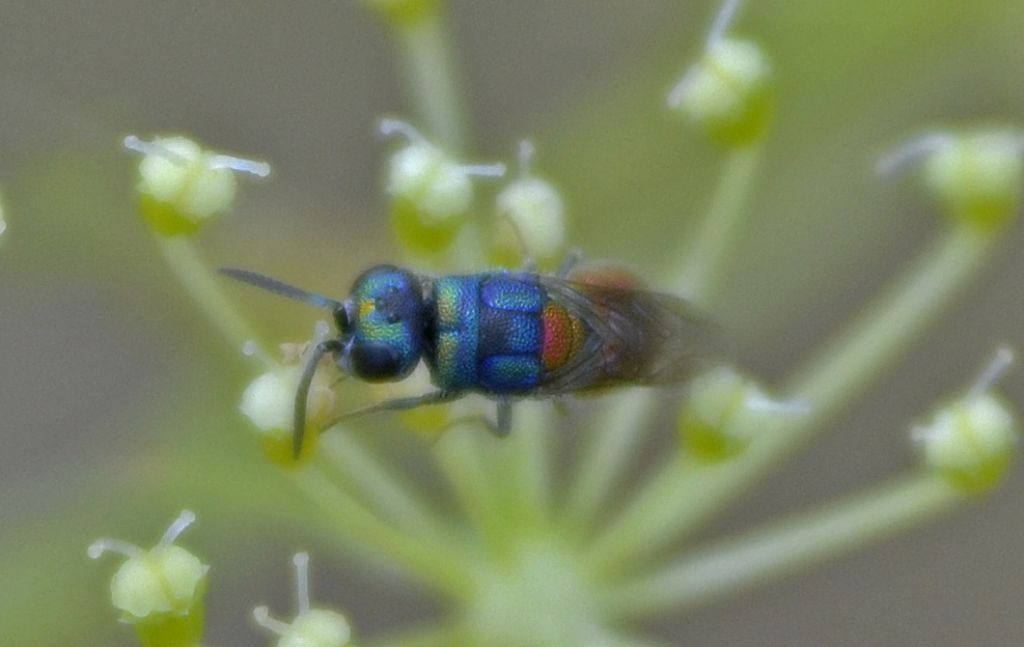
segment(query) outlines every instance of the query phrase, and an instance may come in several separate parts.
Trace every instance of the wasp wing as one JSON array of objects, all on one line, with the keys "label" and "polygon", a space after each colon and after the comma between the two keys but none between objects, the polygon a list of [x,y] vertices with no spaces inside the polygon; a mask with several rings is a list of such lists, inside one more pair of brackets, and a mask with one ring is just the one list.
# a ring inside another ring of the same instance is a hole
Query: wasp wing
[{"label": "wasp wing", "polygon": [[573,358],[549,376],[542,390],[551,393],[557,393],[632,384],[641,385],[669,384],[685,380],[719,353],[716,327],[685,300],[674,296],[650,291],[572,281],[543,275],[539,280],[551,299],[583,322],[587,330],[585,340]]}]

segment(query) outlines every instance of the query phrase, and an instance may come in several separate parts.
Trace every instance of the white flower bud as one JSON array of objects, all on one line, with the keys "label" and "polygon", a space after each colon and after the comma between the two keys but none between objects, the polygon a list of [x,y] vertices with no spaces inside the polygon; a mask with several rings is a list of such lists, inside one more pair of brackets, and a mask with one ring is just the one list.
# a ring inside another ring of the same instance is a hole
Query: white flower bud
[{"label": "white flower bud", "polygon": [[387,190],[392,197],[391,213],[394,232],[400,241],[411,249],[423,252],[436,252],[448,246],[454,238],[469,212],[474,196],[472,176],[494,177],[504,174],[504,165],[464,165],[447,153],[429,142],[407,123],[393,119],[386,119],[381,121],[381,132],[385,135],[400,134],[409,142],[391,157],[388,170]]},{"label": "white flower bud", "polygon": [[772,68],[757,43],[728,37],[727,33],[741,4],[739,0],[724,0],[710,28],[705,51],[700,61],[690,68],[669,94],[668,103],[671,108],[676,109],[704,128],[713,139],[725,145],[738,146],[750,145],[760,139],[769,124],[773,106]]},{"label": "white flower bud", "polygon": [[88,554],[95,559],[107,552],[116,552],[128,557],[113,576],[110,587],[112,604],[121,611],[123,620],[134,625],[143,643],[185,647],[196,644],[202,636],[204,615],[202,602],[206,589],[208,568],[195,555],[173,543],[181,533],[195,521],[195,514],[185,510],[171,525],[154,549],[146,550],[117,540],[105,539],[96,541],[89,547]]},{"label": "white flower bud", "polygon": [[409,144],[393,155],[390,164],[388,191],[397,199],[407,200],[416,207],[424,225],[430,227],[441,227],[448,221],[462,217],[468,210],[473,200],[473,186],[468,174],[454,160],[437,148],[424,142]]},{"label": "white flower bud", "polygon": [[548,182],[530,174],[528,164],[533,148],[528,142],[522,142],[520,155],[521,177],[508,185],[500,192],[496,200],[497,219],[494,243],[494,251],[500,263],[511,265],[513,260],[524,256],[542,265],[554,265],[563,257],[565,242],[565,210],[563,201],[558,191]]},{"label": "white flower bud", "polygon": [[759,46],[752,41],[722,39],[709,45],[702,59],[690,69],[670,96],[670,105],[704,128],[715,140],[727,145],[745,145],[759,139],[769,122],[773,106],[771,66]]},{"label": "white flower bud", "polygon": [[982,227],[1000,226],[1019,212],[1024,171],[1024,133],[1006,130],[980,130],[975,132],[956,133],[944,131],[930,132],[909,140],[881,158],[878,165],[879,173],[891,174],[915,164],[922,164],[924,184],[940,205],[954,217],[971,224]]},{"label": "white flower bud", "polygon": [[181,547],[171,545],[157,547],[139,556],[126,560],[114,575],[111,584],[111,597],[113,605],[133,618],[141,619],[153,614],[166,613],[185,614],[193,607],[208,568],[195,556]]},{"label": "white flower bud", "polygon": [[333,611],[322,609],[314,609],[310,607],[308,576],[308,554],[299,552],[293,559],[297,573],[297,593],[299,612],[290,624],[270,617],[268,607],[262,606],[253,609],[253,617],[259,625],[280,636],[276,647],[344,647],[349,644],[351,637],[351,628],[343,615]]},{"label": "white flower bud", "polygon": [[994,396],[988,394],[960,401],[938,410],[929,424],[915,429],[914,438],[921,443],[926,464],[941,473],[958,486],[971,490],[983,490],[992,487],[1004,473],[1013,455],[1017,438],[1017,427],[1011,411]]},{"label": "white flower bud", "polygon": [[262,374],[250,383],[243,392],[240,410],[262,433],[285,436],[291,433],[290,427],[292,423],[294,401],[299,375],[299,367],[288,367]]},{"label": "white flower bud", "polygon": [[985,226],[1001,224],[1017,213],[1020,203],[1024,165],[1021,158],[1022,144],[1020,136],[996,132],[979,132],[952,138],[948,144],[928,157],[924,165],[925,184],[935,195],[939,202],[955,216]]},{"label": "white flower bud", "polygon": [[340,614],[330,610],[310,609],[298,615],[291,623],[287,631],[278,641],[277,647],[342,647],[350,642],[351,630],[346,618]]},{"label": "white flower bud", "polygon": [[694,455],[709,460],[720,460],[734,456],[746,449],[755,436],[780,414],[800,414],[806,412],[806,406],[796,403],[785,403],[770,399],[754,381],[739,374],[729,367],[722,366],[694,379],[690,386],[689,398],[680,415],[678,427],[687,446]]},{"label": "white flower bud", "polygon": [[[289,465],[294,463],[292,439],[297,388],[302,366],[285,366],[267,372],[259,376],[249,384],[243,393],[239,409],[254,425],[262,437],[268,456],[276,462]],[[325,372],[321,371],[314,376],[309,393],[307,409],[305,434],[310,442],[304,447],[303,456],[312,455],[321,426],[327,422],[334,408],[334,393],[330,386]]]},{"label": "white flower bud", "polygon": [[128,149],[144,154],[139,166],[139,181],[137,188],[141,196],[141,211],[157,232],[166,235],[187,234],[195,231],[206,221],[227,211],[233,202],[237,188],[234,172],[244,172],[260,176],[269,174],[269,166],[264,163],[231,157],[203,150],[196,142],[180,136],[159,138],[147,143],[134,136],[128,136],[124,143]]},{"label": "white flower bud", "polygon": [[915,428],[912,433],[913,439],[921,444],[926,465],[942,474],[959,487],[973,491],[989,489],[998,481],[1008,467],[1017,443],[1017,424],[1009,408],[990,392],[993,384],[1013,362],[1013,352],[1008,348],[1000,348],[992,361],[988,364],[966,396],[938,410],[929,424]]}]

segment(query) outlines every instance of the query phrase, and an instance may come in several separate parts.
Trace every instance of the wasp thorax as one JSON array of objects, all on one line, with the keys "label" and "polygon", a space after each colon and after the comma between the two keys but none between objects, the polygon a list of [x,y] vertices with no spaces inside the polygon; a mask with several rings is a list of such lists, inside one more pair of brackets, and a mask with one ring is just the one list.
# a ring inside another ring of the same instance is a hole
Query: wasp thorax
[{"label": "wasp thorax", "polygon": [[354,283],[351,296],[351,312],[348,317],[352,335],[346,347],[347,363],[353,375],[367,381],[385,381],[401,379],[414,369],[420,358],[423,346],[423,297],[420,282],[411,272],[386,265],[372,268],[359,277]]}]

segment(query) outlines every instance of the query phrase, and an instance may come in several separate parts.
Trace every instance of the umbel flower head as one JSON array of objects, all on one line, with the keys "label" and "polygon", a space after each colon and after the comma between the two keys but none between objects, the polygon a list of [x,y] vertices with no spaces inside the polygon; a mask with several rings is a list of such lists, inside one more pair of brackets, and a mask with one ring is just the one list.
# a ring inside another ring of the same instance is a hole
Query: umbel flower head
[{"label": "umbel flower head", "polygon": [[95,542],[88,549],[88,555],[95,560],[107,552],[114,552],[127,557],[113,576],[110,587],[112,604],[122,612],[122,621],[134,625],[142,644],[165,647],[194,646],[203,634],[203,598],[206,590],[208,566],[203,564],[195,555],[174,543],[183,531],[196,520],[193,512],[186,510],[171,524],[156,546],[148,550],[115,539],[102,539]]},{"label": "umbel flower head", "polygon": [[[935,252],[926,251],[880,300],[864,307],[864,315],[777,388],[781,398],[737,369],[723,368],[696,378],[679,424],[686,442],[666,449],[640,466],[636,459],[672,403],[651,390],[630,390],[587,401],[586,428],[561,456],[555,446],[563,422],[546,402],[517,401],[510,436],[499,441],[486,435],[472,400],[432,408],[447,431],[420,453],[431,456],[430,474],[410,474],[391,443],[374,443],[366,433],[387,426],[426,426],[416,414],[348,419],[320,440],[323,452],[282,474],[318,507],[317,514],[341,538],[388,563],[414,583],[445,598],[444,615],[394,640],[397,644],[491,645],[648,645],[641,632],[658,616],[676,619],[703,604],[866,545],[928,518],[998,480],[1010,458],[1015,426],[1006,408],[989,392],[991,378],[933,417],[920,433],[929,470],[914,465],[906,476],[729,538],[698,545],[700,531],[746,489],[822,430],[909,347],[991,252],[1000,218],[984,228],[962,219],[944,223]],[[689,255],[700,262],[679,264],[714,269],[729,261],[731,232],[738,230],[771,106],[770,70],[756,44],[725,35],[739,3],[728,0],[715,20],[704,56],[669,99],[727,147],[724,171],[694,245],[681,240],[663,252],[671,258]],[[405,145],[392,157],[388,182],[395,233],[407,249],[445,252],[430,259],[442,273],[477,264],[485,245],[473,229],[457,235],[472,216],[472,173],[455,158],[462,136],[429,141],[404,123],[385,120],[382,130],[405,135]],[[273,365],[246,390],[241,409],[262,432],[285,443],[298,411],[319,419],[316,395],[296,394],[295,372]],[[344,616],[309,606],[305,556],[298,555],[299,613],[291,623],[273,619],[265,606],[253,610],[257,622],[275,634],[279,647],[337,647],[351,640]],[[500,206],[527,255],[543,256],[531,233],[536,225],[542,243],[561,242],[548,224],[562,221],[562,205],[535,183],[514,185]],[[931,174],[968,194],[989,183],[958,182],[968,165],[945,161]],[[232,310],[206,308],[221,327],[246,340]],[[210,293],[199,272],[177,273],[200,301]],[[421,389],[403,396],[389,390],[385,397],[420,404],[430,376],[423,372]],[[694,280],[693,299],[704,303],[712,280]],[[447,130],[426,111],[422,117],[434,136]],[[685,271],[660,276],[671,292]]]}]

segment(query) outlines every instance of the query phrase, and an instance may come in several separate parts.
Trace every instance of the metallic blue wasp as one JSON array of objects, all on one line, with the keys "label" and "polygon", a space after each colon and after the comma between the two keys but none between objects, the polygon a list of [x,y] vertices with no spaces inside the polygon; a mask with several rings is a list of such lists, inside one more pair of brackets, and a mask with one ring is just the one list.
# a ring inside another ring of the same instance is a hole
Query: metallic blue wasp
[{"label": "metallic blue wasp", "polygon": [[473,391],[497,400],[496,434],[503,436],[510,430],[512,401],[524,397],[542,397],[628,385],[668,384],[686,379],[709,353],[711,327],[681,298],[636,288],[635,280],[619,271],[570,271],[569,264],[555,276],[522,271],[496,271],[456,276],[427,277],[388,264],[370,268],[355,280],[349,299],[343,302],[306,291],[247,270],[224,268],[222,274],[332,312],[338,336],[318,343],[308,357],[297,388],[294,413],[294,452],[297,457],[302,447],[309,388],[320,359],[330,353],[343,373],[368,382],[397,381],[407,376],[422,359],[426,362],[437,390],[415,397],[392,399],[344,416],[448,402]]}]

